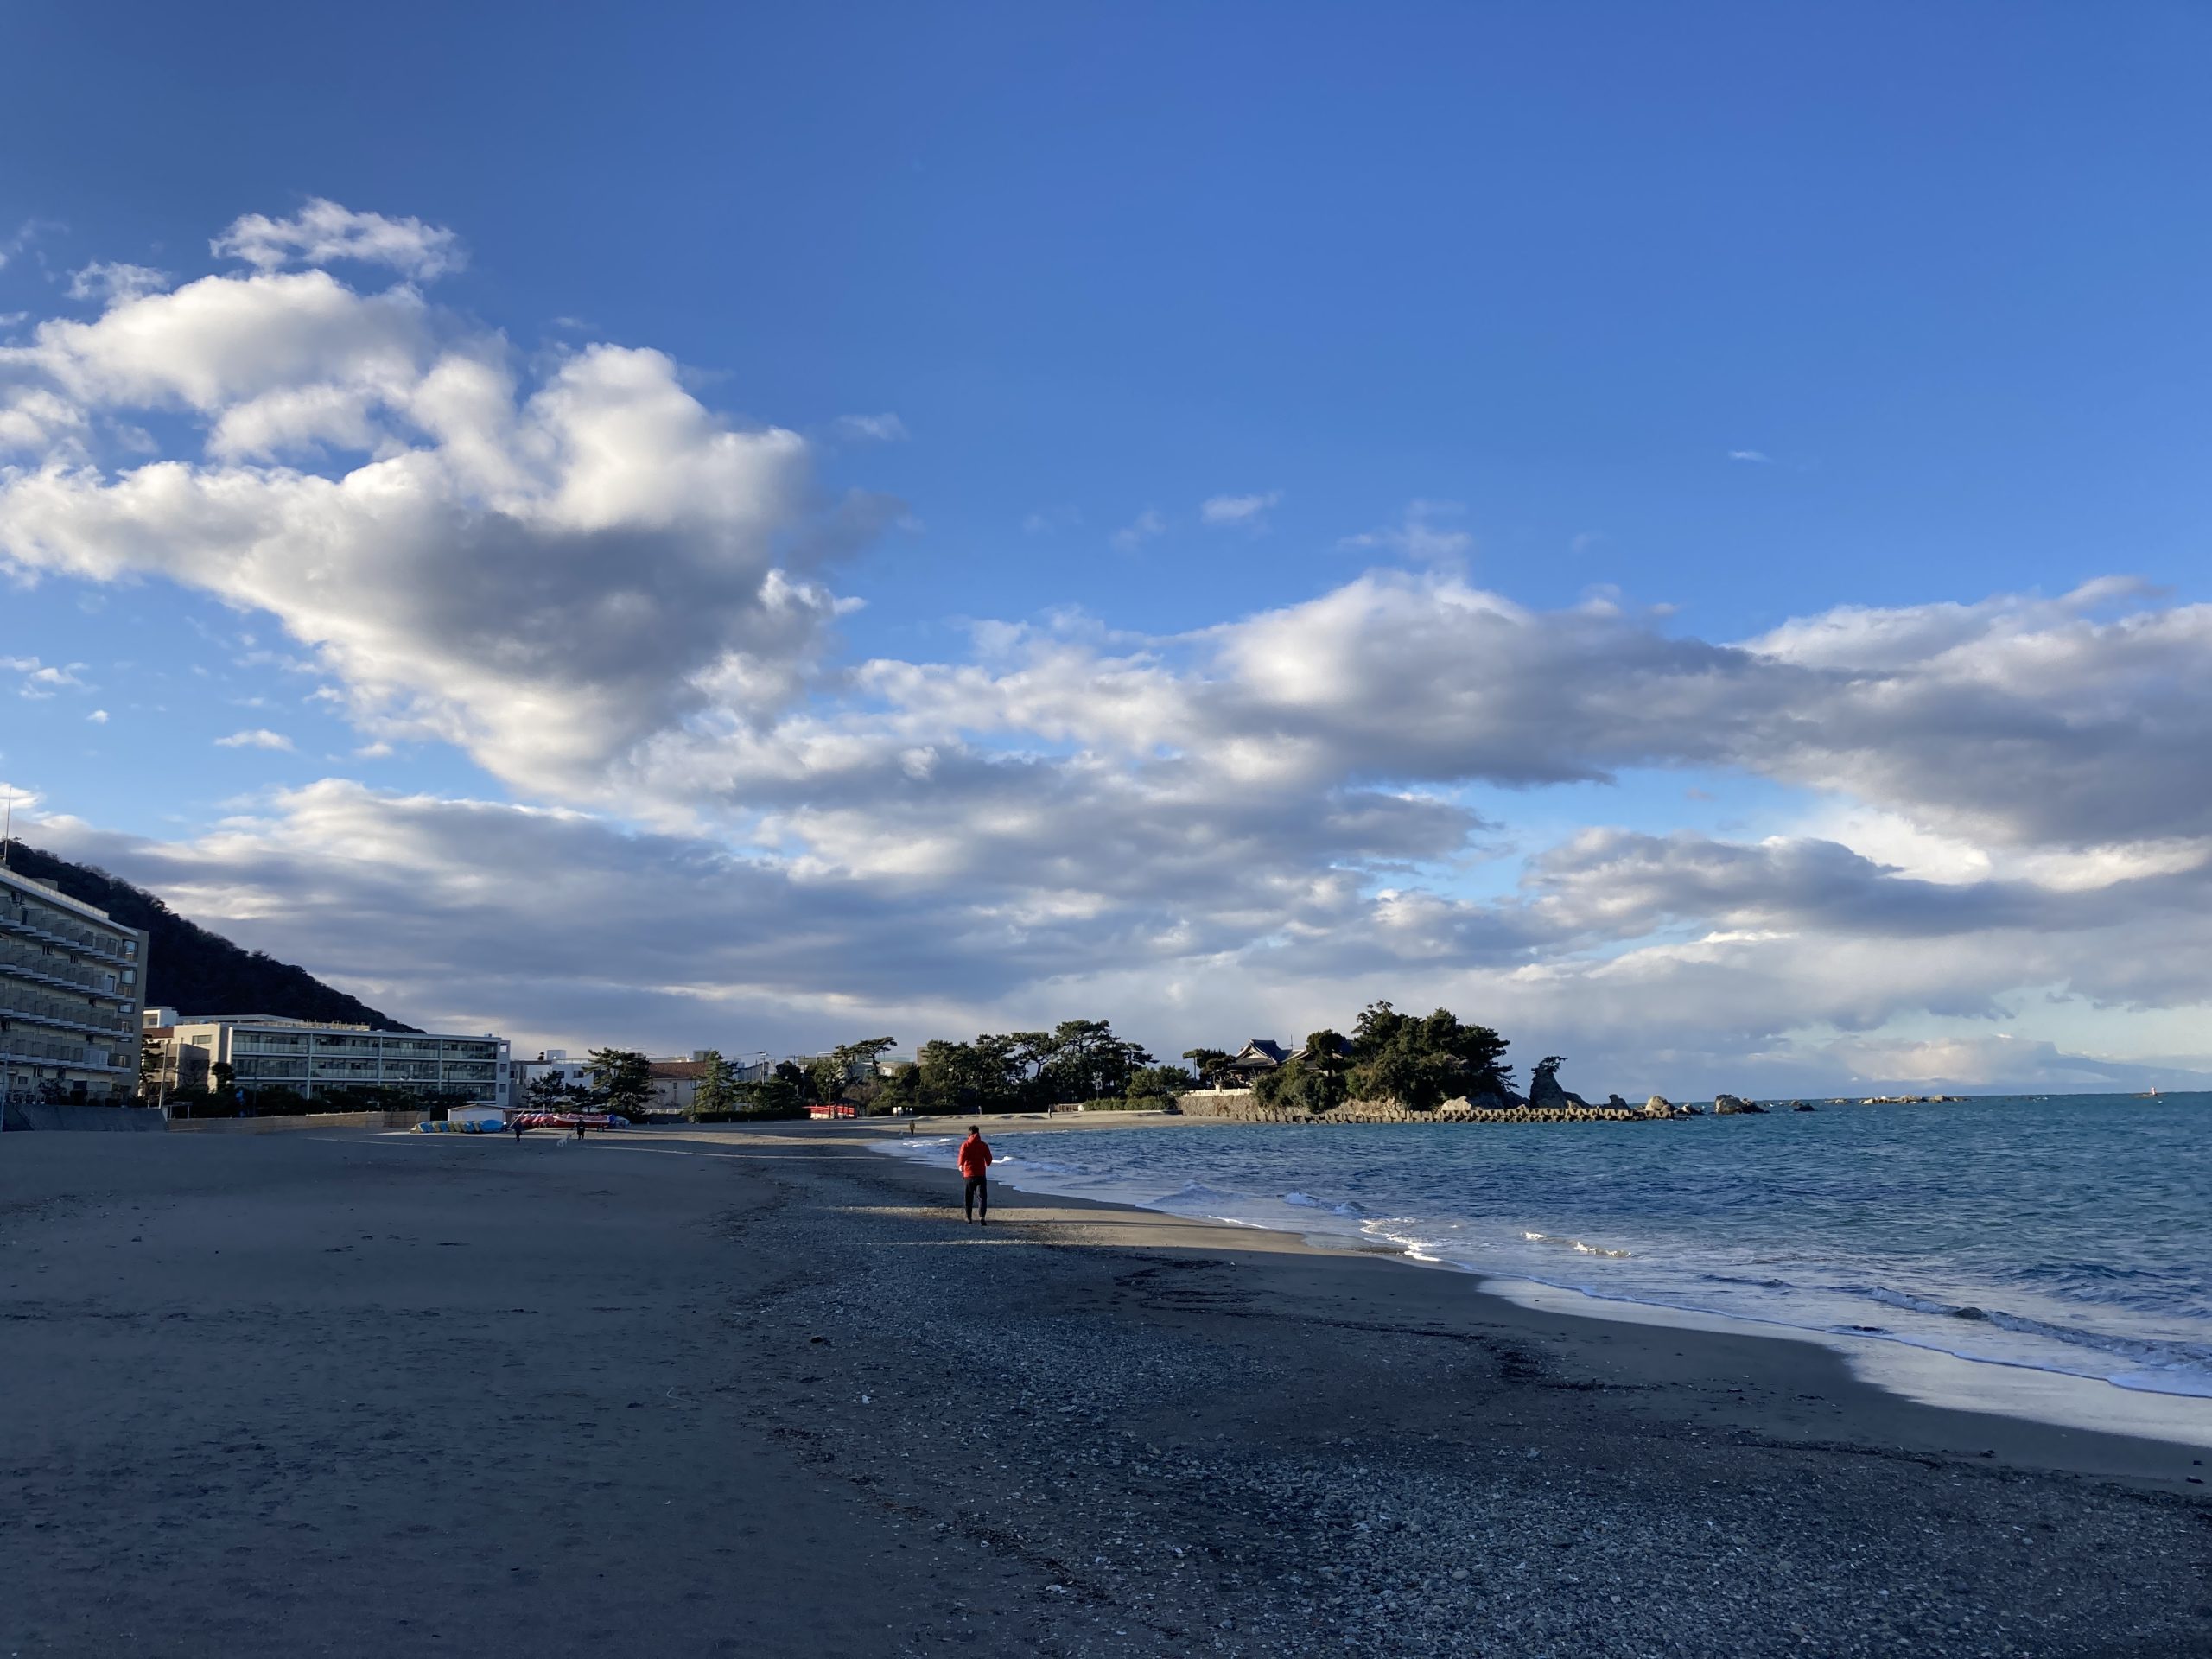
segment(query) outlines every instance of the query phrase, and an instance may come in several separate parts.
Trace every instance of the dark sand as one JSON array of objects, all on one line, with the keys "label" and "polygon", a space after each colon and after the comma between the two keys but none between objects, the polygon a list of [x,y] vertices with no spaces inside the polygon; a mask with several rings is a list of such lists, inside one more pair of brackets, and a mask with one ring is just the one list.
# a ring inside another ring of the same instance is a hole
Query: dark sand
[{"label": "dark sand", "polygon": [[867,1152],[852,1132],[797,1126],[777,1132],[635,1132],[588,1140],[350,1135],[0,1137],[0,1655],[624,1654],[2137,1655],[2212,1653],[2212,1516],[2200,1450],[1914,1406],[1863,1385],[1817,1345],[1581,1319],[1482,1296],[1467,1277],[1301,1248],[1294,1240],[1001,1191],[989,1230],[962,1224],[954,1181]]}]

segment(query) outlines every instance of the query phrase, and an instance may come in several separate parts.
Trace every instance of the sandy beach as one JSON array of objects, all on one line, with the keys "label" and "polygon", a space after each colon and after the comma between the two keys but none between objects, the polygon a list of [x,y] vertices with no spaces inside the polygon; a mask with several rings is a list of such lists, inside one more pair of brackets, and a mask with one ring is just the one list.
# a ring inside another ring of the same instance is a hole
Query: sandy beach
[{"label": "sandy beach", "polygon": [[1258,1233],[1000,1189],[989,1229],[963,1225],[952,1178],[869,1152],[864,1128],[632,1131],[584,1141],[315,1132],[282,1136],[22,1135],[0,1140],[0,1655],[534,1654],[2172,1655],[2212,1652],[2212,1516],[2202,1448],[1920,1405],[1857,1380],[1836,1353],[1808,1343],[1591,1319],[1481,1294],[1471,1279]]}]

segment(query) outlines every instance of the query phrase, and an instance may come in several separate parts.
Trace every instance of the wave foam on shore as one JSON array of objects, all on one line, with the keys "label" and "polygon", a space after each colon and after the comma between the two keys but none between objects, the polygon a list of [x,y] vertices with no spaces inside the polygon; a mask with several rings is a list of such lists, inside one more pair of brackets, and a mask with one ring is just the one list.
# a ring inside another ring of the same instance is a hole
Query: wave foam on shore
[{"label": "wave foam on shore", "polygon": [[[1226,1131],[1118,1129],[1071,1137],[1036,1132],[1002,1135],[995,1176],[1020,1189],[1298,1235],[1320,1249],[1383,1250],[1416,1262],[1466,1272],[1501,1292],[1517,1286],[1592,1316],[1745,1326],[1822,1341],[1843,1351],[1867,1379],[1920,1398],[2088,1427],[2110,1427],[2118,1414],[2162,1437],[2212,1445],[2212,1321],[2107,1301],[2063,1301],[2028,1283],[2002,1287],[2018,1296],[1962,1298],[1956,1285],[1913,1280],[1877,1247],[1859,1259],[1833,1260],[1792,1243],[1676,1229],[1662,1237],[1605,1236],[1562,1215],[1551,1226],[1503,1224],[1488,1203],[1463,1201],[1455,1215],[1437,1201],[1454,1183],[1437,1177],[1439,1141],[1425,1142],[1427,1192],[1394,1183],[1387,1159],[1332,1163],[1341,1146],[1318,1147],[1313,1128],[1279,1136],[1250,1126]],[[919,1161],[950,1161],[950,1140],[901,1140],[880,1143],[878,1150]],[[1428,1128],[1369,1128],[1350,1131],[1377,1148],[1376,1135],[1432,1136]],[[2131,1274],[2075,1263],[2069,1277],[2111,1282]],[[2042,1374],[2053,1382],[1993,1382],[1998,1371]],[[1272,1180],[1294,1160],[1303,1175],[1294,1185]]]}]

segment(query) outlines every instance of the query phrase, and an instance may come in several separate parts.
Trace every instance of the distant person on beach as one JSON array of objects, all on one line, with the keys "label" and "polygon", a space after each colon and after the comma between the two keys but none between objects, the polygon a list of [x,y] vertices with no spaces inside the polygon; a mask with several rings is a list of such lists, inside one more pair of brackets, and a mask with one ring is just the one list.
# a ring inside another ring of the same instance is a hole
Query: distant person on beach
[{"label": "distant person on beach", "polygon": [[957,1150],[957,1164],[964,1179],[963,1211],[967,1219],[987,1225],[988,1200],[987,1171],[993,1160],[992,1151],[982,1137],[979,1126],[973,1124]]}]

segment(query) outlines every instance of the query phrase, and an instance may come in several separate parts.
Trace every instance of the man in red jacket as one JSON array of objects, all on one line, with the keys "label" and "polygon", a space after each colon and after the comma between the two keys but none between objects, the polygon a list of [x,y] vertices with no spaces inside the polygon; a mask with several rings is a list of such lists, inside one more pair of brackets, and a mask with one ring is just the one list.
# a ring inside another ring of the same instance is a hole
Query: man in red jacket
[{"label": "man in red jacket", "polygon": [[982,1137],[979,1126],[971,1125],[967,1136],[959,1146],[957,1159],[958,1167],[964,1179],[963,1209],[967,1219],[987,1225],[988,1199],[987,1170],[993,1160],[992,1151]]}]

